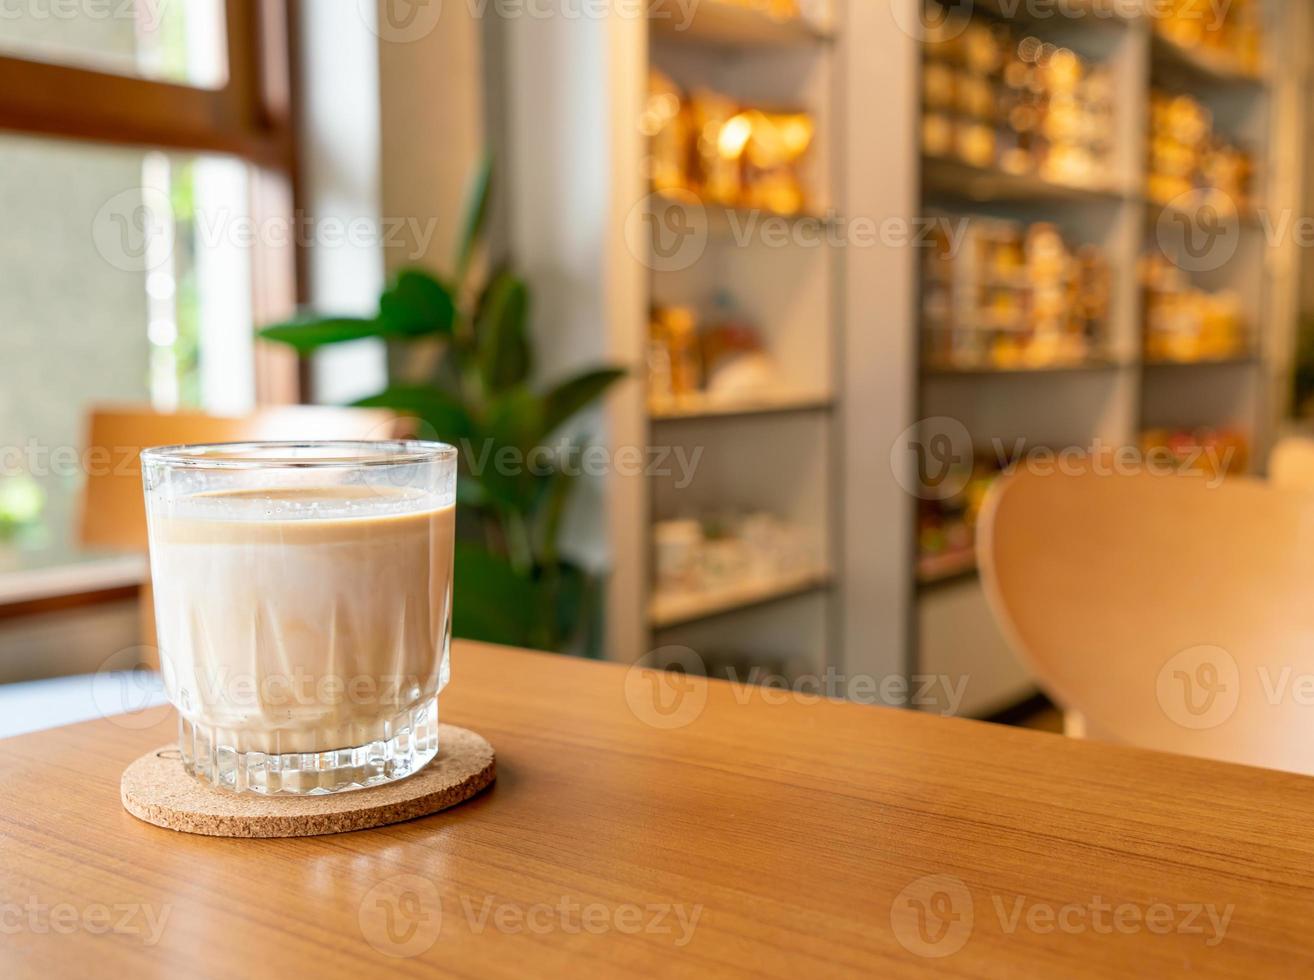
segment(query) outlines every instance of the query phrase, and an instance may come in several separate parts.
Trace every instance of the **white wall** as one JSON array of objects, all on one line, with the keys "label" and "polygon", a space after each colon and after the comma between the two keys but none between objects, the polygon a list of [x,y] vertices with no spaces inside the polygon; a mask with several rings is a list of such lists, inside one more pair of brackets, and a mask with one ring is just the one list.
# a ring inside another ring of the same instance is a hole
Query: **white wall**
[{"label": "white wall", "polygon": [[[379,228],[381,194],[379,48],[376,23],[369,19],[369,4],[347,3],[303,3],[298,21],[301,34],[302,205],[312,231],[306,251],[308,305],[319,311],[358,315],[373,315],[384,278]],[[311,394],[320,403],[340,403],[378,391],[385,382],[383,345],[373,340],[323,350],[315,358]],[[337,222],[368,222],[374,233],[363,236],[331,235]]]}]

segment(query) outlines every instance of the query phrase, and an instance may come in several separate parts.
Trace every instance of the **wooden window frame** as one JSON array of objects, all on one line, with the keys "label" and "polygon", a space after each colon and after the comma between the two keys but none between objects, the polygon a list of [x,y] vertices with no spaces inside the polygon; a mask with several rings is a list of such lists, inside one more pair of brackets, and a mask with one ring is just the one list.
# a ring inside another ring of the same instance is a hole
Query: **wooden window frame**
[{"label": "wooden window frame", "polygon": [[[0,56],[0,131],[90,142],[188,152],[219,153],[239,157],[252,165],[251,209],[255,221],[296,213],[298,174],[296,99],[296,0],[225,0],[228,77],[222,88],[207,89],[12,56]],[[287,315],[302,297],[304,261],[294,242],[282,251],[258,244],[252,254],[253,314],[257,324]],[[296,360],[292,354],[259,344],[255,363],[257,400],[261,404],[296,402],[300,389]]]}]

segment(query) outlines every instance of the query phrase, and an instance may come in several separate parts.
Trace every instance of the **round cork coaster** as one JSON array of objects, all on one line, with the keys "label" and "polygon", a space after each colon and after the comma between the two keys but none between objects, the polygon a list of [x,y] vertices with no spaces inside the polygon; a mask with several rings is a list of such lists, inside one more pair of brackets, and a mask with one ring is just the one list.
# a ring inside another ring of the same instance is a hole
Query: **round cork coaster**
[{"label": "round cork coaster", "polygon": [[429,815],[467,800],[492,784],[495,778],[495,758],[493,748],[480,734],[443,723],[439,729],[439,756],[417,774],[390,784],[317,797],[264,797],[253,794],[237,794],[208,786],[186,772],[175,745],[164,746],[139,758],[124,771],[121,782],[121,801],[129,814],[154,825],[186,833],[237,838],[272,838],[322,835],[373,828]]}]

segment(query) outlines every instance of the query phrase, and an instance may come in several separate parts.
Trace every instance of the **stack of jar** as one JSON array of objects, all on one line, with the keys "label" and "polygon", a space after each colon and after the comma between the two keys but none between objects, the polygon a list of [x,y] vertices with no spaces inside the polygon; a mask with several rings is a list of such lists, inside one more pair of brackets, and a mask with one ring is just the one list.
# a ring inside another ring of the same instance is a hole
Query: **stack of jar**
[{"label": "stack of jar", "polygon": [[684,409],[757,396],[776,390],[781,382],[774,361],[764,347],[760,332],[740,311],[729,293],[720,292],[703,324],[692,307],[655,305],[652,311],[646,354],[649,408],[655,412]]},{"label": "stack of jar", "polygon": [[963,490],[944,499],[918,501],[918,579],[928,581],[969,569],[975,565],[975,532],[982,507],[991,487],[1001,474],[998,462],[992,459],[976,459],[971,464],[971,474],[963,483]]},{"label": "stack of jar", "polygon": [[1173,0],[1167,5],[1160,0],[1152,10],[1156,32],[1182,47],[1203,49],[1224,58],[1244,71],[1257,74],[1262,70],[1262,11],[1257,0],[1231,0],[1221,5],[1215,0]]},{"label": "stack of jar", "polygon": [[1167,466],[1186,472],[1215,477],[1244,472],[1248,463],[1249,441],[1245,433],[1239,429],[1230,427],[1218,428],[1205,426],[1192,429],[1184,428],[1158,428],[1145,430],[1140,437],[1140,448],[1147,462],[1161,469]]},{"label": "stack of jar", "polygon": [[1110,299],[1110,271],[1104,250],[1090,244],[1070,249],[1055,225],[977,218],[936,222],[939,233],[923,264],[923,313],[924,361],[931,367],[948,369],[1033,368],[1079,363],[1098,353],[1104,346]]},{"label": "stack of jar", "polygon": [[797,214],[808,206],[801,165],[815,135],[813,116],[804,111],[776,111],[742,105],[730,97],[702,88],[688,96],[667,76],[653,69],[649,78],[649,98],[640,119],[640,130],[650,141],[646,166],[652,187],[659,192],[688,192],[709,203],[768,210],[782,214]]},{"label": "stack of jar", "polygon": [[1244,211],[1253,207],[1252,186],[1255,164],[1251,153],[1221,138],[1214,132],[1212,113],[1196,99],[1186,95],[1173,95],[1156,89],[1151,96],[1147,194],[1153,201],[1165,205],[1189,192],[1204,189],[1220,192],[1230,200],[1235,211]]},{"label": "stack of jar", "polygon": [[655,580],[658,591],[672,593],[711,591],[800,571],[816,565],[815,551],[805,530],[768,512],[739,513],[731,511],[706,515],[700,519],[687,518],[657,521],[653,529]]},{"label": "stack of jar", "polygon": [[1092,65],[1069,49],[1058,47],[1033,36],[1019,36],[1009,26],[976,18],[964,25],[960,15],[942,12],[927,29],[923,71],[923,150],[931,156],[954,157],[978,167],[995,167],[1015,175],[1038,175],[1046,180],[1083,187],[1102,186],[1110,163],[1113,132],[1113,84],[1108,67]]},{"label": "stack of jar", "polygon": [[1143,259],[1141,268],[1145,306],[1145,355],[1148,360],[1184,362],[1224,359],[1245,354],[1250,346],[1240,297],[1235,291],[1225,290],[1211,293],[1194,287],[1187,273],[1156,250]]}]

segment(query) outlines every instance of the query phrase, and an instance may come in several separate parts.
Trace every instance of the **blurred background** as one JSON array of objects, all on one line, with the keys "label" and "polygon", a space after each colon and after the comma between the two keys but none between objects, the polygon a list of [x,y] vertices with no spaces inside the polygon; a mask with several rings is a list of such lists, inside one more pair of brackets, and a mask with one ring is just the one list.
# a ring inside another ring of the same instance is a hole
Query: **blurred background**
[{"label": "blurred background", "polygon": [[[1024,455],[1129,451],[1129,467],[1155,460],[1211,478],[1266,471],[1270,449],[1314,410],[1314,292],[1300,287],[1314,247],[1307,115],[1312,11],[1304,0],[493,0],[16,0],[0,9],[0,678],[0,711],[14,728],[37,686],[155,661],[135,453],[145,444],[234,438],[423,435],[462,447],[456,635],[626,662],[647,658],[755,681],[812,676],[827,692],[1000,720],[1042,720],[1045,704],[990,613],[973,557],[978,508],[999,471]],[[939,679],[854,692],[853,679]]]}]

